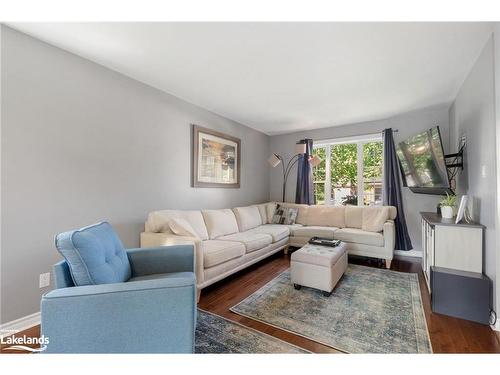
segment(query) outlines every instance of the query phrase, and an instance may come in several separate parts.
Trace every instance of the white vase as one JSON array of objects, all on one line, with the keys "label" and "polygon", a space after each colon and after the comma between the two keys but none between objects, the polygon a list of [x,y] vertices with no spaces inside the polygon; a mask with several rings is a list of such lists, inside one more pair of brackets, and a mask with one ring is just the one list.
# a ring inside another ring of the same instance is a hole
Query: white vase
[{"label": "white vase", "polygon": [[446,218],[449,219],[453,218],[453,207],[449,206],[441,206],[441,214],[442,218]]}]

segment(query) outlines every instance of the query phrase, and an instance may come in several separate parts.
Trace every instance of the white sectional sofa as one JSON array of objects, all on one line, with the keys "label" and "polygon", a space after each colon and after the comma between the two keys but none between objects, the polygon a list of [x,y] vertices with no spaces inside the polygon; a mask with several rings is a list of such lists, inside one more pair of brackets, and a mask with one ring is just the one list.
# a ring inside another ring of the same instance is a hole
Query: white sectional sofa
[{"label": "white sectional sofa", "polygon": [[[287,252],[289,246],[301,247],[312,237],[317,236],[343,240],[346,243],[350,254],[384,259],[389,269],[393,256],[395,239],[394,220],[396,213],[396,207],[314,206],[270,202],[262,204],[231,209],[185,211],[181,210],[165,210],[150,212],[145,225],[145,230],[141,235],[141,247],[149,247],[191,243],[195,245],[196,272],[198,293],[204,288],[283,249]],[[272,224],[272,220],[277,204],[298,209],[296,223],[292,225]]]}]

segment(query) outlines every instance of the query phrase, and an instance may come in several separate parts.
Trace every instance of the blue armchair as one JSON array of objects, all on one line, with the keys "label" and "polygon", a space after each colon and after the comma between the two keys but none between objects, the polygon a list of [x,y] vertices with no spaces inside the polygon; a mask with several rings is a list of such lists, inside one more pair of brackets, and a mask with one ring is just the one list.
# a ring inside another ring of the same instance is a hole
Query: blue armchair
[{"label": "blue armchair", "polygon": [[[196,282],[194,272],[194,250],[192,245],[182,245],[155,248],[123,250],[126,255],[119,263],[123,271],[121,275],[104,265],[115,265],[121,244],[107,222],[75,231],[67,232],[57,236],[56,243],[66,259],[54,265],[54,276],[56,289],[44,295],[41,302],[41,333],[50,340],[45,353],[193,353],[196,322]],[[76,266],[62,249],[75,251],[84,263]],[[112,257],[108,254],[96,258],[95,253],[99,254],[113,246]],[[89,281],[82,281],[81,276],[76,274],[83,269]],[[101,271],[101,283],[95,283],[99,278],[94,269]],[[104,271],[113,273],[108,279]],[[94,259],[88,260],[88,254],[92,254]],[[118,276],[123,282],[116,282]]]}]

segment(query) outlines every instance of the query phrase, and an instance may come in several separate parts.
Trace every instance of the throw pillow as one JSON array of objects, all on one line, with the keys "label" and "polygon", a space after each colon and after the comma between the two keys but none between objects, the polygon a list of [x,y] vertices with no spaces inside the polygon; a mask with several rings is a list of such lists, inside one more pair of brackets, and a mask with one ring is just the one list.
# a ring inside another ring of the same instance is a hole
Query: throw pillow
[{"label": "throw pillow", "polygon": [[278,204],[272,219],[272,223],[275,224],[291,225],[295,224],[296,219],[298,214],[298,208],[285,207],[281,205]]},{"label": "throw pillow", "polygon": [[182,218],[172,218],[169,222],[169,226],[173,233],[180,236],[186,236],[199,238],[196,232],[188,221]]}]

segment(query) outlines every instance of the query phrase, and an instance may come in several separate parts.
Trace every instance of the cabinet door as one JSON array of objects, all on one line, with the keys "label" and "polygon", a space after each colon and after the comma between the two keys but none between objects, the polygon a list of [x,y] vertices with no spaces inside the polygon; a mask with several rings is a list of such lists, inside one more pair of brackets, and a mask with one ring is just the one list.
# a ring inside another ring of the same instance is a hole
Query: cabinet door
[{"label": "cabinet door", "polygon": [[482,229],[478,228],[471,228],[447,226],[438,226],[436,233],[435,266],[446,268],[481,273],[482,271]]}]

